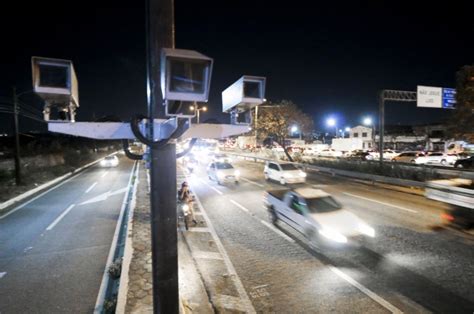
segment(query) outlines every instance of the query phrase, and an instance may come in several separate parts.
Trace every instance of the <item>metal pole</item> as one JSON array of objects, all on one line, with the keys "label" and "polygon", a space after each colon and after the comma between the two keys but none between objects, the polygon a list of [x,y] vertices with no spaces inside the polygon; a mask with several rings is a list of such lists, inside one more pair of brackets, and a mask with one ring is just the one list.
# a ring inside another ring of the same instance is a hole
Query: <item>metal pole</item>
[{"label": "metal pole", "polygon": [[197,124],[199,124],[200,118],[200,109],[196,107],[197,115]]},{"label": "metal pole", "polygon": [[17,186],[21,184],[21,174],[20,153],[20,147],[19,132],[18,111],[18,98],[16,93],[16,89],[17,88],[13,87],[13,93],[14,115],[14,122],[15,144],[15,156],[14,160],[15,164],[15,181]]},{"label": "metal pole", "polygon": [[384,105],[385,99],[384,95],[384,91],[383,89],[380,93],[379,98],[379,160],[381,165],[383,164],[383,160],[384,142],[383,135],[384,137]]},{"label": "metal pole", "polygon": [[255,146],[257,146],[258,142],[258,138],[257,134],[258,130],[258,106],[259,108],[258,104],[255,108]]},{"label": "metal pole", "polygon": [[[153,313],[179,313],[178,274],[177,243],[176,188],[176,152],[175,143],[171,143],[160,149],[151,148],[150,182],[151,206],[151,231],[153,294]],[[174,0],[147,0],[146,6],[147,78],[148,113],[151,118],[165,118],[165,113],[160,85],[160,54],[161,48],[174,48]],[[149,127],[149,136],[153,134],[152,123],[148,123]]]}]

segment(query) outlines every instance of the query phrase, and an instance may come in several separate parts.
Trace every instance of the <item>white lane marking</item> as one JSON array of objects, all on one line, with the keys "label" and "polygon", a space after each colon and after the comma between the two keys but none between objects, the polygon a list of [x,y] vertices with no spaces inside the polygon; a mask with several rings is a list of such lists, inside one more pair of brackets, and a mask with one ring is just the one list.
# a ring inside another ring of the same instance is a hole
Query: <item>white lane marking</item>
[{"label": "white lane marking", "polygon": [[198,180],[201,181],[201,182],[209,187],[218,193],[218,194],[223,195],[223,192],[222,192],[216,188],[212,186],[203,180],[201,179]]},{"label": "white lane marking", "polygon": [[63,217],[67,215],[71,209],[76,205],[74,204],[72,204],[54,221],[45,229],[48,231],[49,231],[55,227],[60,221]]},{"label": "white lane marking", "polygon": [[291,243],[294,243],[295,241],[284,233],[273,226],[269,223],[263,220],[260,220],[261,223],[266,226],[271,230],[273,231],[282,237],[286,240]]},{"label": "white lane marking", "polygon": [[41,197],[46,194],[58,188],[64,184],[77,177],[82,174],[86,173],[86,171],[83,171],[73,176],[59,184],[49,189],[35,197],[13,209],[7,213],[2,216],[0,216],[0,220],[3,219],[12,214],[18,210],[24,207],[30,203]]},{"label": "white lane marking", "polygon": [[206,227],[190,227],[188,230],[188,232],[196,232],[207,233],[211,231]]},{"label": "white lane marking", "polygon": [[108,173],[110,171],[108,171],[104,172],[101,176],[101,178],[105,177]]},{"label": "white lane marking", "polygon": [[97,184],[97,182],[94,182],[85,192],[85,193],[89,193]]},{"label": "white lane marking", "polygon": [[377,203],[387,206],[396,208],[402,210],[407,211],[413,213],[417,213],[419,212],[408,208],[407,208],[395,205],[388,203],[383,202],[372,199],[357,195],[345,192],[342,193],[353,197],[354,197],[366,200]]},{"label": "white lane marking", "polygon": [[202,213],[208,227],[216,245],[222,256],[225,264],[229,272],[237,290],[240,297],[242,306],[245,307],[244,312],[249,313],[256,313],[256,312],[237,273],[229,257],[212,224],[205,210],[196,193],[194,193],[196,202],[199,208]]},{"label": "white lane marking", "polygon": [[256,185],[260,187],[264,187],[265,186],[261,184],[245,178],[241,177],[241,179],[252,184]]},{"label": "white lane marking", "polygon": [[24,249],[24,253],[25,253],[33,248],[34,247],[28,247]]},{"label": "white lane marking", "polygon": [[230,202],[232,203],[244,211],[248,213],[249,211],[249,210],[237,202],[231,199]]},{"label": "white lane marking", "polygon": [[8,272],[0,272],[0,279],[4,277],[7,273]]},{"label": "white lane marking", "polygon": [[252,289],[256,289],[263,288],[268,286],[268,284],[263,284],[265,285],[261,285],[253,287],[252,288]]},{"label": "white lane marking", "polygon": [[365,294],[370,298],[385,308],[392,313],[403,313],[402,311],[381,297],[362,285],[343,272],[337,268],[333,266],[328,266],[331,271],[358,289]]},{"label": "white lane marking", "polygon": [[107,200],[108,198],[108,197],[119,194],[124,193],[127,191],[127,187],[121,189],[111,192],[113,191],[109,191],[101,194],[83,202],[78,205],[83,205]]}]

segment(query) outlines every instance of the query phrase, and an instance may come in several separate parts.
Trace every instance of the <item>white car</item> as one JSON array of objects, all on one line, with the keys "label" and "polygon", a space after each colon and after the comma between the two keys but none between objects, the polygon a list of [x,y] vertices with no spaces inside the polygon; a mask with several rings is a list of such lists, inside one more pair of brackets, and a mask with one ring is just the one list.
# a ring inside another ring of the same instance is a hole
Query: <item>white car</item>
[{"label": "white car", "polygon": [[273,180],[277,181],[281,184],[284,185],[288,183],[305,183],[307,174],[301,170],[297,168],[294,164],[290,163],[271,162],[267,162],[264,169],[264,176],[266,180]]},{"label": "white car", "polygon": [[394,150],[384,150],[383,154],[383,158],[387,160],[391,160],[395,157],[399,155],[399,153]]},{"label": "white car", "polygon": [[310,242],[321,248],[335,246],[353,244],[359,245],[359,240],[366,238],[375,238],[375,230],[360,218],[353,213],[342,206],[330,195],[322,190],[306,187],[290,190],[276,190],[267,192],[265,201],[272,223],[276,224],[279,220],[287,224],[307,237]]},{"label": "white car", "polygon": [[119,160],[117,156],[113,155],[114,156],[108,156],[101,160],[100,162],[100,166],[103,167],[117,167],[119,163]]},{"label": "white car", "polygon": [[452,164],[457,160],[457,156],[455,156],[451,154],[446,154],[442,152],[430,152],[423,158],[427,161],[424,163],[431,164],[439,164],[443,165]]},{"label": "white car", "polygon": [[225,154],[219,153],[218,153],[213,156],[213,160],[211,161],[215,162],[228,163],[232,162],[232,161],[231,157]]},{"label": "white car", "polygon": [[240,177],[240,171],[234,168],[230,163],[224,162],[211,162],[207,168],[208,179],[216,181],[219,184],[230,182],[239,183]]},{"label": "white car", "polygon": [[324,149],[319,152],[318,152],[317,156],[322,157],[342,157],[343,155],[344,154],[340,151],[337,151],[333,149]]}]

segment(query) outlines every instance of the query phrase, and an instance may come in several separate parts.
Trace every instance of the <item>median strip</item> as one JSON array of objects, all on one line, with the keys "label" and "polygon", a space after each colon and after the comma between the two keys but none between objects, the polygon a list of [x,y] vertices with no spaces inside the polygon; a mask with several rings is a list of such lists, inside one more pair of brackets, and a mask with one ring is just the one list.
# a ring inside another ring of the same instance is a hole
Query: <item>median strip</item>
[{"label": "median strip", "polygon": [[387,203],[375,200],[361,196],[345,192],[343,192],[343,194],[365,200],[381,204],[385,206],[393,207],[402,210],[407,211],[413,213],[418,213],[418,211],[417,211],[403,207]]},{"label": "median strip", "polygon": [[54,221],[45,229],[48,231],[52,230],[61,220],[65,216],[68,214],[75,205],[76,204],[72,204]]}]

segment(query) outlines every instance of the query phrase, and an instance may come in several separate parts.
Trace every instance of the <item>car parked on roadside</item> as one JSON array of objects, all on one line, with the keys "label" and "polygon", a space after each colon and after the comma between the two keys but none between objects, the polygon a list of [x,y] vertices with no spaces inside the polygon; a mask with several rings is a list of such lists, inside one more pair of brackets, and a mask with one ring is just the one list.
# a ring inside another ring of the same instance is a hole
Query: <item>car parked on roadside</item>
[{"label": "car parked on roadside", "polygon": [[445,165],[452,164],[455,162],[455,158],[456,157],[451,154],[446,154],[442,152],[429,152],[424,156],[425,162],[423,163],[430,164],[436,164]]},{"label": "car parked on roadside", "polygon": [[301,170],[291,163],[279,162],[275,162],[267,162],[264,168],[264,176],[266,180],[273,180],[277,181],[281,184],[284,185],[288,183],[304,183],[306,180],[306,173]]},{"label": "car parked on roadside", "polygon": [[320,151],[319,151],[317,155],[319,157],[342,157],[343,155],[344,154],[340,151],[337,151],[333,149],[324,149]]},{"label": "car parked on roadside", "polygon": [[423,152],[411,151],[407,152],[403,152],[391,159],[394,162],[410,163],[417,164],[423,164],[426,162],[425,155]]}]

